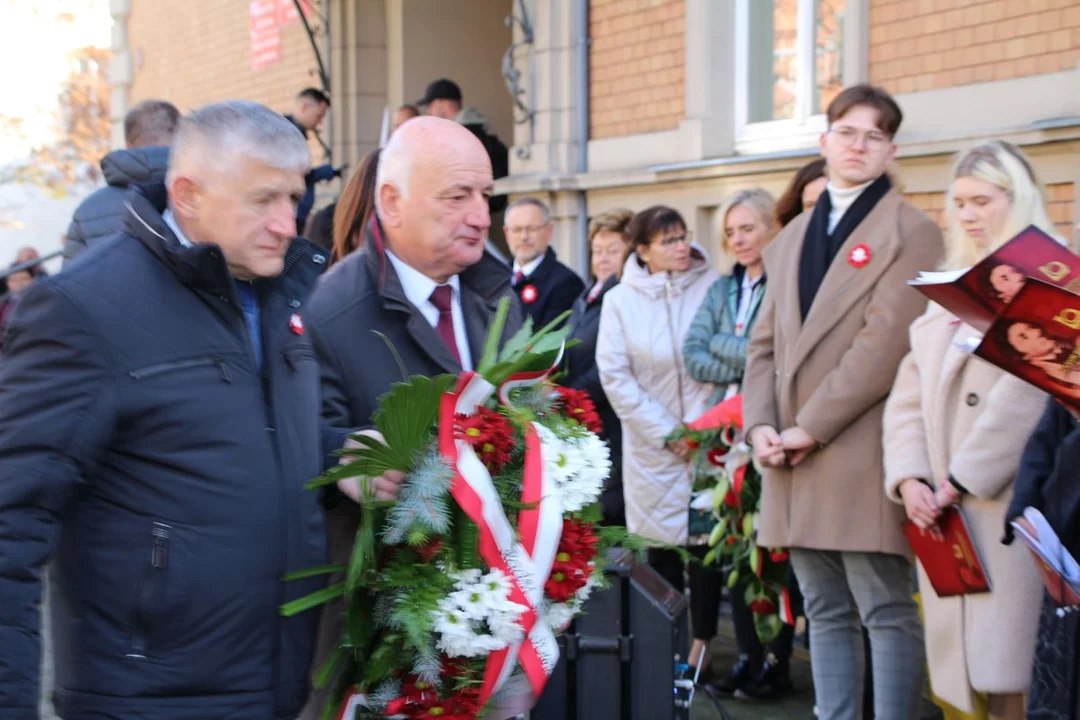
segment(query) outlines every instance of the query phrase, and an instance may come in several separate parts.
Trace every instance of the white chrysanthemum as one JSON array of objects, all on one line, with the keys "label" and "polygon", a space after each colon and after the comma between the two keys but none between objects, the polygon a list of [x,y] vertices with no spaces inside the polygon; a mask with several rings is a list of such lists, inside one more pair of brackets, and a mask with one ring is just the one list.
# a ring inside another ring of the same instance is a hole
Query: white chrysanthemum
[{"label": "white chrysanthemum", "polygon": [[583,470],[583,459],[574,444],[562,440],[551,434],[546,442],[542,437],[542,449],[544,460],[544,471],[559,484],[564,483],[573,478]]},{"label": "white chrysanthemum", "polygon": [[493,604],[503,601],[509,598],[511,590],[511,582],[509,576],[505,575],[501,570],[493,569],[481,577],[477,583],[478,587],[478,591],[481,595],[483,602]]},{"label": "white chrysanthemum", "polygon": [[548,626],[553,630],[557,632],[562,630],[568,623],[572,621],[576,614],[576,610],[571,606],[573,601],[566,603],[552,603],[548,602],[545,607],[544,618]]},{"label": "white chrysanthemum", "polygon": [[455,589],[440,601],[435,612],[434,630],[438,636],[436,647],[451,657],[477,657],[506,647],[521,637],[520,617],[526,608],[509,600],[510,586],[509,578],[496,569],[483,576],[478,569],[455,573]]},{"label": "white chrysanthemum", "polygon": [[611,470],[610,451],[606,443],[593,433],[588,433],[583,436],[571,439],[565,443],[569,456],[576,458],[577,471],[574,475],[555,483],[561,495],[564,512],[576,512],[593,503],[598,499]]}]

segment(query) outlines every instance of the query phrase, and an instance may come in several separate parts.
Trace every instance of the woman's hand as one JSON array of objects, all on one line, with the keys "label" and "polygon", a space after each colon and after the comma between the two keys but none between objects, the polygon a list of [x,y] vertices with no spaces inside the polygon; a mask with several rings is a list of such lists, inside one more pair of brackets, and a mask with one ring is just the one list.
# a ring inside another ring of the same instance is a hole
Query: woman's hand
[{"label": "woman's hand", "polygon": [[919,528],[925,530],[931,528],[936,523],[941,511],[936,501],[934,491],[922,481],[915,478],[907,478],[900,484],[899,491],[903,501],[908,518]]},{"label": "woman's hand", "polygon": [[665,447],[671,452],[684,460],[688,457],[690,449],[685,440],[673,440],[665,443]]},{"label": "woman's hand", "polygon": [[935,501],[938,507],[942,509],[958,504],[962,498],[960,491],[946,478],[940,481],[938,489],[934,496]]}]

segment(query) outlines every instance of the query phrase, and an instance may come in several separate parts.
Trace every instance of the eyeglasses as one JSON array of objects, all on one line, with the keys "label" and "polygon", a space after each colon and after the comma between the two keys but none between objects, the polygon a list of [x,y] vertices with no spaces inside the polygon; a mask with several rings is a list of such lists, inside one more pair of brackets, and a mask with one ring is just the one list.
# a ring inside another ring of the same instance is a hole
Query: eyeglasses
[{"label": "eyeglasses", "polygon": [[846,147],[850,147],[854,145],[860,137],[862,138],[867,149],[874,150],[879,150],[891,143],[891,137],[879,131],[870,131],[863,133],[852,127],[848,126],[837,127],[829,128],[829,132],[834,135],[841,146]]},{"label": "eyeglasses", "polygon": [[680,243],[691,244],[692,242],[692,233],[688,232],[678,235],[670,236],[660,239],[652,241],[652,245],[659,245],[666,249],[671,249]]},{"label": "eyeglasses", "polygon": [[504,228],[507,235],[523,235],[525,234],[534,235],[538,234],[548,227],[549,224],[542,224],[544,225],[520,226],[508,226]]}]

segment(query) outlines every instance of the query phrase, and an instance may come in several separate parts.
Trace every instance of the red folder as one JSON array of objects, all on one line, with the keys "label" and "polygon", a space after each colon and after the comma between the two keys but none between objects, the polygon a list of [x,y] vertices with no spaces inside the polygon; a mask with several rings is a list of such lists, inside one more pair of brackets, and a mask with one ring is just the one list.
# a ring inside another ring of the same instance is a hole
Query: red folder
[{"label": "red folder", "polygon": [[954,273],[925,273],[909,283],[923,294],[981,332],[985,332],[995,318],[1015,296],[1017,283],[1032,278],[1076,292],[1080,291],[1080,258],[1051,237],[1034,226],[1030,226],[993,253],[966,271]]},{"label": "red folder", "polygon": [[911,546],[923,567],[937,595],[943,597],[989,592],[991,588],[990,580],[973,542],[964,516],[958,508],[952,507],[943,510],[936,527],[940,534],[932,530],[922,530],[909,520],[903,521],[904,531]]}]

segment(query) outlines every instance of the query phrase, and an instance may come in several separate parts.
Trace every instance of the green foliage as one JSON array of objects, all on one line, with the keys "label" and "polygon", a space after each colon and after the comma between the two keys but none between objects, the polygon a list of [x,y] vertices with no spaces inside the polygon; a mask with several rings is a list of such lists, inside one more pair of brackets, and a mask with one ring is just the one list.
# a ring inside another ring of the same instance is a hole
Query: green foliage
[{"label": "green foliage", "polygon": [[310,609],[317,607],[342,596],[345,588],[344,583],[338,583],[285,604],[280,607],[280,613],[285,616],[290,617]]},{"label": "green foliage", "polygon": [[332,574],[345,571],[346,566],[338,564],[313,567],[287,574],[283,576],[283,581],[288,582],[315,576]]}]

